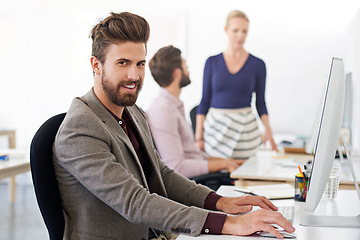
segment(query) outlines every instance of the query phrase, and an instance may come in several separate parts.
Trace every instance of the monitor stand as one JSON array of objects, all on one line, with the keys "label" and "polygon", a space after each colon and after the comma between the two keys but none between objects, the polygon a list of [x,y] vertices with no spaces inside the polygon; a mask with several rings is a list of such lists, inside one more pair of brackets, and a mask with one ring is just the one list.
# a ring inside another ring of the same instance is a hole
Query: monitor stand
[{"label": "monitor stand", "polygon": [[[300,216],[300,224],[301,226],[324,227],[346,227],[351,228],[360,227],[360,214],[356,216],[324,216],[308,215],[304,215]],[[360,192],[355,173],[352,161],[345,142],[344,138],[341,136],[341,138],[346,154],[352,176],[354,182],[358,197],[360,203]],[[339,154],[341,161],[345,161],[341,153],[339,150]]]}]

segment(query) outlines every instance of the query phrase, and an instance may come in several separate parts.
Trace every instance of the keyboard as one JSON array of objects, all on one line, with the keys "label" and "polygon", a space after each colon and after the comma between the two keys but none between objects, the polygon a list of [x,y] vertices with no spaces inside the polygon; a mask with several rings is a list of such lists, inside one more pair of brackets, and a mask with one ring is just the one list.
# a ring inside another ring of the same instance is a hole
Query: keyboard
[{"label": "keyboard", "polygon": [[278,212],[280,212],[292,225],[294,218],[294,206],[278,206]]}]

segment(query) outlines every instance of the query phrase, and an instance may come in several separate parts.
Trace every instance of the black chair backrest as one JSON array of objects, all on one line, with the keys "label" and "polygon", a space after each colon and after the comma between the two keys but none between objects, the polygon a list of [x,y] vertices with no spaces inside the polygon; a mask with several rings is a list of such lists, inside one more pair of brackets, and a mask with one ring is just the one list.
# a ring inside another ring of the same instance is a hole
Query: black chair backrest
[{"label": "black chair backrest", "polygon": [[210,173],[190,178],[190,180],[194,180],[196,183],[204,185],[215,191],[217,191],[220,186],[223,185],[234,185],[234,181],[237,179],[234,179],[230,178],[230,173],[224,172],[212,172],[214,173]]},{"label": "black chair backrest", "polygon": [[66,112],[52,117],[45,122],[37,131],[32,140],[30,150],[30,161],[32,177],[35,193],[40,210],[48,231],[51,240],[63,239],[65,224],[61,203],[59,190],[54,171],[52,156],[52,146],[57,132],[66,114]]},{"label": "black chair backrest", "polygon": [[199,106],[195,106],[190,112],[190,118],[192,125],[193,132],[195,133],[196,129],[196,121],[197,107]]}]

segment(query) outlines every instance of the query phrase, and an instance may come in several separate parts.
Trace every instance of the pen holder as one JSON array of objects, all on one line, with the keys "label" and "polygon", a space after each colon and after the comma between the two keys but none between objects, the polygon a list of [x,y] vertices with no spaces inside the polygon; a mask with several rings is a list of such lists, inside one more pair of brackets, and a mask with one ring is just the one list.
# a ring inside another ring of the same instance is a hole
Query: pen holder
[{"label": "pen holder", "polygon": [[297,174],[295,177],[295,193],[294,197],[295,201],[303,201],[303,203],[306,199],[308,184],[308,177],[303,177],[301,174]]}]

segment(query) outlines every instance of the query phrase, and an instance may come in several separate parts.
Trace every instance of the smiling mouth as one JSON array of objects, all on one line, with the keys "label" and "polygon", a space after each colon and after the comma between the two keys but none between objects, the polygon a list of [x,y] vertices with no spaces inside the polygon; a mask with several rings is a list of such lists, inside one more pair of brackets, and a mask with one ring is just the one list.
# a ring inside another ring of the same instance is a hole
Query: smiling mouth
[{"label": "smiling mouth", "polygon": [[129,89],[133,89],[138,85],[134,83],[135,84],[122,85],[122,87]]},{"label": "smiling mouth", "polygon": [[122,84],[121,86],[124,91],[129,94],[131,94],[135,93],[138,88],[137,88],[139,84],[138,84],[134,82],[135,83]]}]

